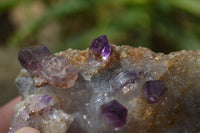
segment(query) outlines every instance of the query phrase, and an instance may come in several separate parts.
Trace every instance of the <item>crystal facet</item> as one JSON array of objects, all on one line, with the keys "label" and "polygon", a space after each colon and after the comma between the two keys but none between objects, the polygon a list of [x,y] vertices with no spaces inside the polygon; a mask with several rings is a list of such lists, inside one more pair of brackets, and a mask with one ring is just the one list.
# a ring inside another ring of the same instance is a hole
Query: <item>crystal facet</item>
[{"label": "crystal facet", "polygon": [[111,46],[110,46],[107,38],[104,34],[103,36],[101,36],[93,40],[89,48],[89,63],[93,66],[100,66],[104,64],[111,54]]},{"label": "crystal facet", "polygon": [[164,93],[167,89],[167,88],[165,84],[162,80],[149,80],[151,81],[146,81],[144,85],[144,91],[145,97],[149,103],[154,103],[158,102],[160,98]]},{"label": "crystal facet", "polygon": [[126,124],[127,118],[127,114],[128,110],[125,107],[115,100],[112,101],[101,106],[101,109],[104,121],[106,122],[106,124],[110,126],[116,130],[118,130]]},{"label": "crystal facet", "polygon": [[134,83],[137,78],[137,73],[133,71],[125,70],[121,71],[121,72],[116,74],[110,81],[110,84],[111,88],[116,90],[125,89],[128,87],[130,88],[130,85]]},{"label": "crystal facet", "polygon": [[73,87],[77,78],[78,78],[78,72],[75,67],[70,64],[67,60],[66,58],[58,56],[53,55],[44,45],[40,45],[33,47],[29,47],[21,50],[19,53],[18,59],[22,66],[35,76],[38,77],[40,76],[41,77],[49,83],[49,84],[63,89]]}]

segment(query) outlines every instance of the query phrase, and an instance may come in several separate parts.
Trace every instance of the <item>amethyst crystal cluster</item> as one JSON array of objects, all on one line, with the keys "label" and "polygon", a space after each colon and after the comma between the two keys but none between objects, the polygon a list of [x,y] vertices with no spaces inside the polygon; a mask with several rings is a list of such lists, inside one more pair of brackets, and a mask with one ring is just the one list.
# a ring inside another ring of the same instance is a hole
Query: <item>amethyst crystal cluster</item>
[{"label": "amethyst crystal cluster", "polygon": [[166,55],[159,53],[155,53],[145,48],[134,48],[127,46],[119,46],[111,45],[105,35],[93,40],[88,50],[81,51],[69,49],[60,53],[52,54],[44,45],[40,45],[23,49],[19,53],[19,62],[24,67],[16,79],[16,85],[23,97],[23,101],[16,105],[14,109],[15,113],[9,133],[13,133],[20,128],[27,126],[33,127],[38,129],[43,133],[113,133],[111,132],[128,133],[138,132],[142,133],[151,132],[157,133],[180,132],[190,132],[195,133],[200,131],[200,97],[200,86],[199,82],[200,78],[200,51],[184,51],[173,53]]}]

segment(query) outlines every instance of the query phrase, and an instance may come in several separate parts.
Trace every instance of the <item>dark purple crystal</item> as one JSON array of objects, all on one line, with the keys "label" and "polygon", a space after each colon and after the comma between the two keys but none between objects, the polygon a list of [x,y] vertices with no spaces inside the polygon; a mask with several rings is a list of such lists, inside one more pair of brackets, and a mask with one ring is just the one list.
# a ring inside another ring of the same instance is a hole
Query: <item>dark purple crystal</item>
[{"label": "dark purple crystal", "polygon": [[151,81],[146,81],[143,87],[144,89],[144,94],[146,99],[148,103],[155,103],[159,102],[159,101],[161,97],[165,92],[167,89],[167,87],[165,83],[163,82],[165,81],[159,80],[149,80]]},{"label": "dark purple crystal", "polygon": [[124,70],[114,76],[110,81],[110,85],[112,89],[121,89],[127,85],[134,83],[137,78],[137,73],[134,71],[126,70]]},{"label": "dark purple crystal", "polygon": [[126,124],[127,118],[127,114],[128,110],[125,107],[115,100],[112,101],[101,106],[101,110],[103,117],[103,118],[107,125],[111,126],[111,127],[115,129],[113,130],[118,130]]},{"label": "dark purple crystal", "polygon": [[111,50],[111,46],[110,46],[107,38],[104,34],[103,36],[101,36],[93,40],[90,47],[90,50],[97,52],[97,54],[101,55],[102,57],[107,58],[110,56]]},{"label": "dark purple crystal", "polygon": [[94,60],[97,61],[102,62],[106,60],[107,60],[111,53],[111,45],[110,47],[109,42],[106,36],[104,35],[102,36],[101,36],[93,40],[89,48],[89,62],[92,62],[92,63],[89,63],[93,65],[96,63],[93,63]]},{"label": "dark purple crystal", "polygon": [[49,56],[53,56],[53,54],[49,51],[47,47],[43,45],[40,45],[32,47],[21,49],[23,50],[20,50],[18,58],[19,61],[22,66],[34,75],[35,75],[39,76],[41,69],[42,71],[42,66],[41,61],[44,57]]}]

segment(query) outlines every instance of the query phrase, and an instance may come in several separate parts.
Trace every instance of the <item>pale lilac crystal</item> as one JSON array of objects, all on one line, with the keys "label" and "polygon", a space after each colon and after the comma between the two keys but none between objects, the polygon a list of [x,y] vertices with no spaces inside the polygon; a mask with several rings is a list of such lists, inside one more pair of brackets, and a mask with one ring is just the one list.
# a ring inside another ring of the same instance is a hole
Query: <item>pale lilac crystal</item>
[{"label": "pale lilac crystal", "polygon": [[54,99],[52,97],[48,95],[43,95],[45,96],[42,96],[40,100],[41,102],[42,103],[46,105],[47,105]]},{"label": "pale lilac crystal", "polygon": [[64,88],[68,88],[73,87],[78,76],[78,72],[75,67],[74,67],[68,62],[66,58],[56,56],[49,51],[44,45],[40,45],[33,47],[29,47],[21,50],[19,53],[18,59],[22,66],[35,76],[39,76],[43,78],[50,84],[59,88],[66,89]]},{"label": "pale lilac crystal", "polygon": [[144,91],[144,94],[146,99],[148,103],[155,103],[159,102],[160,97],[162,96],[167,89],[167,87],[163,81],[161,80],[149,80],[151,81],[146,81],[143,87]]},{"label": "pale lilac crystal", "polygon": [[107,125],[111,126],[111,127],[115,129],[113,130],[118,130],[126,124],[127,118],[127,114],[128,110],[125,107],[115,100],[112,101],[101,106],[101,110],[103,117],[103,118]]},{"label": "pale lilac crystal", "polygon": [[106,36],[104,35],[102,36],[101,36],[93,40],[89,48],[89,63],[93,66],[99,66],[105,63],[105,62],[111,54],[111,45],[110,47],[109,42]]},{"label": "pale lilac crystal", "polygon": [[29,113],[36,112],[37,112],[51,105],[51,103],[53,100],[51,96],[47,95],[41,95],[43,94],[39,95],[39,94],[34,96],[30,96],[29,99],[28,97],[25,103],[26,107],[26,109]]},{"label": "pale lilac crystal", "polygon": [[119,90],[127,86],[127,87],[131,84],[132,84],[136,81],[137,77],[137,73],[134,71],[126,70],[125,70],[121,71],[122,72],[116,74],[110,81],[110,85],[112,89]]}]

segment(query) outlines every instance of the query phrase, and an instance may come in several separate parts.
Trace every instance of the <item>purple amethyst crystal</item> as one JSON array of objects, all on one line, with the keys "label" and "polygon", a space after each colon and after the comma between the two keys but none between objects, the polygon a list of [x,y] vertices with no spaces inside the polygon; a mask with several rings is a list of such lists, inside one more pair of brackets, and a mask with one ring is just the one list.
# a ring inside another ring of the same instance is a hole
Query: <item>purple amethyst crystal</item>
[{"label": "purple amethyst crystal", "polygon": [[93,40],[89,48],[89,63],[93,66],[99,66],[103,65],[110,55],[111,53],[111,45],[110,47],[109,42],[106,36],[104,35],[102,36],[101,36]]},{"label": "purple amethyst crystal", "polygon": [[30,72],[34,75],[40,76],[39,75],[40,71],[42,70],[42,66],[41,62],[42,58],[43,58],[47,56],[53,56],[53,55],[48,49],[48,48],[43,45],[38,45],[38,46],[26,48],[22,49],[19,53],[18,59],[21,65]]},{"label": "purple amethyst crystal", "polygon": [[49,51],[48,48],[43,45],[37,45],[39,46],[30,47],[23,49],[19,52],[18,61],[19,59],[20,64],[32,74],[35,76],[43,78],[46,81],[51,85],[63,89],[72,87],[75,83],[75,82],[78,77],[78,71],[68,62],[66,58],[62,57],[56,56]]},{"label": "purple amethyst crystal", "polygon": [[103,116],[103,118],[107,125],[111,126],[111,127],[115,129],[113,130],[118,130],[126,124],[127,118],[127,114],[128,110],[125,107],[115,100],[112,101],[101,106],[101,112]]},{"label": "purple amethyst crystal", "polygon": [[146,99],[148,103],[155,103],[159,102],[159,100],[164,93],[167,89],[167,87],[164,82],[165,81],[159,80],[149,80],[151,81],[146,81],[143,87],[144,89],[144,94]]},{"label": "purple amethyst crystal", "polygon": [[44,109],[45,108],[46,108],[52,104],[53,104],[53,99],[52,97],[48,95],[39,94],[37,95],[31,95],[27,100],[26,105],[26,109],[28,110],[26,110],[28,113],[37,112]]},{"label": "purple amethyst crystal", "polygon": [[44,104],[45,105],[49,105],[50,101],[51,103],[53,99],[52,97],[48,95],[43,95],[45,96],[41,97],[40,102]]},{"label": "purple amethyst crystal", "polygon": [[123,71],[122,71],[114,76],[110,81],[110,85],[112,89],[114,89],[119,90],[125,87],[125,89],[127,85],[127,88],[130,84],[134,83],[137,78],[137,73],[134,71],[125,70]]}]

